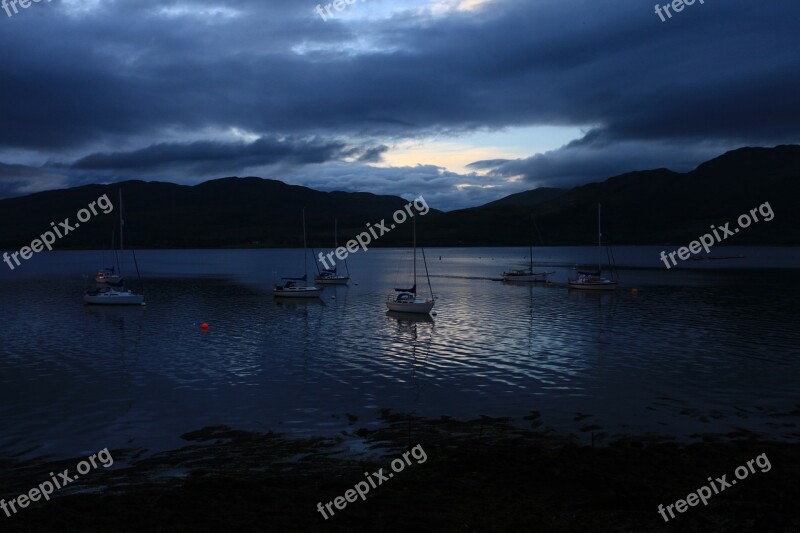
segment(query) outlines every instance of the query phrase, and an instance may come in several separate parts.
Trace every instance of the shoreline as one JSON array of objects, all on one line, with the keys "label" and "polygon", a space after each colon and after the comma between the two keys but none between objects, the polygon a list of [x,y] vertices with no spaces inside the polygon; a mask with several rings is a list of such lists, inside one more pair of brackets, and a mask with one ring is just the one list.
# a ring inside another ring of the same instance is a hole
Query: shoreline
[{"label": "shoreline", "polygon": [[[533,428],[517,427],[510,419],[485,417],[464,422],[450,418],[424,419],[411,415],[384,411],[380,429],[361,431],[366,453],[360,457],[342,452],[340,438],[290,438],[278,433],[252,433],[219,426],[184,434],[188,446],[142,459],[143,450],[113,450],[115,469],[94,472],[86,480],[48,502],[39,502],[9,518],[0,514],[0,521],[8,531],[116,531],[237,530],[242,531],[381,530],[506,531],[511,530],[580,532],[593,531],[797,531],[800,515],[795,503],[800,493],[800,444],[760,440],[747,435],[708,436],[700,442],[679,445],[668,434],[621,438],[602,446],[582,443],[539,425],[535,412],[526,418]],[[710,499],[708,505],[689,509],[666,524],[657,512],[658,504],[670,504],[692,492],[710,476],[721,476],[761,453],[770,457],[771,468]],[[379,467],[388,470],[389,460],[418,444],[424,447],[428,460],[413,466],[326,520],[316,511],[317,502],[329,502]],[[1,497],[12,497],[54,468],[74,466],[74,461],[32,462],[15,465],[5,460]]]}]

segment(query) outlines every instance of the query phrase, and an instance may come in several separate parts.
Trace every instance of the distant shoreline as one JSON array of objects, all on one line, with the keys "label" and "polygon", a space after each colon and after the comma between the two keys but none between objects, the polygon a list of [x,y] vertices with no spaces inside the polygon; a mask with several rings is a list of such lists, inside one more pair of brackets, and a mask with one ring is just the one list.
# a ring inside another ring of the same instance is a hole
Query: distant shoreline
[{"label": "distant shoreline", "polygon": [[[293,250],[302,249],[302,246],[260,246],[233,245],[229,246],[199,247],[173,247],[169,246],[161,247],[149,247],[145,248],[131,247],[126,252],[131,250],[140,251],[218,250]],[[466,249],[479,248],[483,249],[528,248],[528,244],[514,245],[475,245],[471,244],[445,245],[423,245],[418,246],[428,249]],[[796,244],[742,244],[718,245],[714,249],[751,248],[800,248],[800,243]],[[586,244],[564,244],[535,246],[534,249],[570,248],[597,247],[596,243]],[[658,244],[631,244],[611,245],[612,248],[659,247],[675,246],[679,243],[660,243]],[[64,247],[57,249],[52,252],[67,251],[108,251],[108,248]],[[406,245],[395,245],[383,246],[375,244],[369,247],[373,249],[406,249]],[[742,258],[745,256],[735,256],[717,257],[712,255],[708,257],[713,260]],[[308,249],[314,248],[318,250],[331,247],[324,245],[309,245]],[[0,247],[0,252],[14,250],[14,247]],[[696,257],[695,261],[700,261],[705,259]]]}]

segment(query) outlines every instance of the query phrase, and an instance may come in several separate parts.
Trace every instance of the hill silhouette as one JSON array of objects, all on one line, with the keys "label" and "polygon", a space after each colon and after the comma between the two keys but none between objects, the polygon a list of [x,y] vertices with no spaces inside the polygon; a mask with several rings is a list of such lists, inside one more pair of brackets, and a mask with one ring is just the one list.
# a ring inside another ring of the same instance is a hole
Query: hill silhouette
[{"label": "hill silhouette", "polygon": [[[687,244],[709,230],[711,225],[736,224],[736,217],[768,201],[775,214],[773,221],[754,224],[725,244],[800,245],[800,213],[797,209],[800,169],[800,145],[769,148],[743,148],[722,155],[684,174],[664,169],[631,172],[569,190],[537,188],[477,207],[448,212],[432,211],[419,221],[419,241],[426,246],[475,246],[528,245],[533,233],[535,245],[579,245],[597,242],[597,203],[603,204],[603,239],[615,244]],[[191,186],[160,182],[130,181],[107,185],[92,185],[38,193],[23,197],[0,200],[0,249],[19,249],[67,216],[74,222],[76,211],[106,193],[116,208],[110,215],[99,215],[57,243],[57,248],[108,248],[112,229],[118,222],[118,191],[122,189],[126,224],[126,241],[140,248],[267,247],[296,247],[302,245],[301,209],[305,208],[309,247],[333,245],[333,219],[338,217],[340,245],[364,230],[366,224],[388,219],[407,202],[399,197],[365,193],[323,192],[270,179],[228,177]],[[411,237],[409,230],[398,229],[382,237],[373,246],[409,245]]]},{"label": "hill silhouette", "polygon": [[730,152],[700,165],[689,173],[678,173],[665,169],[626,173],[606,180],[577,187],[550,200],[527,205],[495,203],[433,216],[426,224],[424,241],[429,244],[446,245],[526,245],[531,233],[529,218],[533,217],[536,227],[534,243],[550,245],[581,245],[595,243],[597,239],[597,204],[602,203],[604,239],[617,244],[652,244],[673,243],[685,245],[710,230],[711,225],[735,224],[739,215],[768,201],[775,214],[773,221],[754,224],[724,244],[777,245],[800,245],[800,212],[797,207],[800,190],[800,146],[792,145],[773,148],[744,148]]}]

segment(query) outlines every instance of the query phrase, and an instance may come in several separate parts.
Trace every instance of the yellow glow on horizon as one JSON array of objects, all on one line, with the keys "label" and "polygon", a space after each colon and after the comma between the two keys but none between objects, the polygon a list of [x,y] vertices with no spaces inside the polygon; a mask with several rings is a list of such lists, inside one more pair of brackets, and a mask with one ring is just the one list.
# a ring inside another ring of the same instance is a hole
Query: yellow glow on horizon
[{"label": "yellow glow on horizon", "polygon": [[459,4],[457,8],[458,11],[473,11],[478,9],[484,5],[490,2],[492,0],[462,0]]},{"label": "yellow glow on horizon", "polygon": [[525,152],[512,150],[508,148],[487,146],[480,147],[452,142],[428,141],[430,142],[409,141],[393,146],[384,156],[384,161],[372,166],[383,167],[413,167],[419,165],[434,165],[459,174],[480,173],[466,166],[476,161],[488,159],[515,159],[528,156]]},{"label": "yellow glow on horizon", "polygon": [[497,185],[491,184],[482,185],[469,183],[460,183],[455,186],[460,192],[468,188],[472,188],[489,189],[497,188]]},{"label": "yellow glow on horizon", "polygon": [[482,8],[493,0],[434,0],[420,11],[427,12],[435,16],[445,16],[453,12],[465,12],[476,11]]}]

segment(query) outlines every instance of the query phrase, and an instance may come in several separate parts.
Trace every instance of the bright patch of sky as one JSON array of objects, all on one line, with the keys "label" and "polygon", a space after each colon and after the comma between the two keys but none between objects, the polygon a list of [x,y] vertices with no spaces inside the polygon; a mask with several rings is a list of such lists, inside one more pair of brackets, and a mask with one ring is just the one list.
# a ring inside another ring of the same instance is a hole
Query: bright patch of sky
[{"label": "bright patch of sky", "polygon": [[223,6],[218,6],[210,4],[192,3],[180,3],[161,7],[155,11],[159,15],[169,18],[190,17],[212,21],[215,19],[230,19],[238,16],[242,13],[235,9]]},{"label": "bright patch of sky", "polygon": [[67,15],[76,16],[82,15],[99,10],[103,7],[103,0],[61,0],[60,3]]},{"label": "bright patch of sky", "polygon": [[491,159],[514,159],[525,158],[548,151],[557,149],[571,141],[583,136],[583,129],[573,127],[537,126],[539,127],[510,128],[497,131],[482,131],[451,137],[442,137],[405,141],[391,146],[389,151],[384,155],[384,162],[374,166],[395,167],[428,164],[442,167],[450,171],[463,174],[475,171],[467,166],[475,161]]},{"label": "bright patch of sky", "polygon": [[[360,0],[355,0],[354,4],[346,4],[342,12],[331,9],[334,20],[349,21],[387,19],[400,14],[411,14],[426,17],[437,17],[449,15],[455,12],[463,12],[476,11],[490,3],[490,0]],[[333,4],[333,0],[317,0],[324,11],[326,5]]]}]

